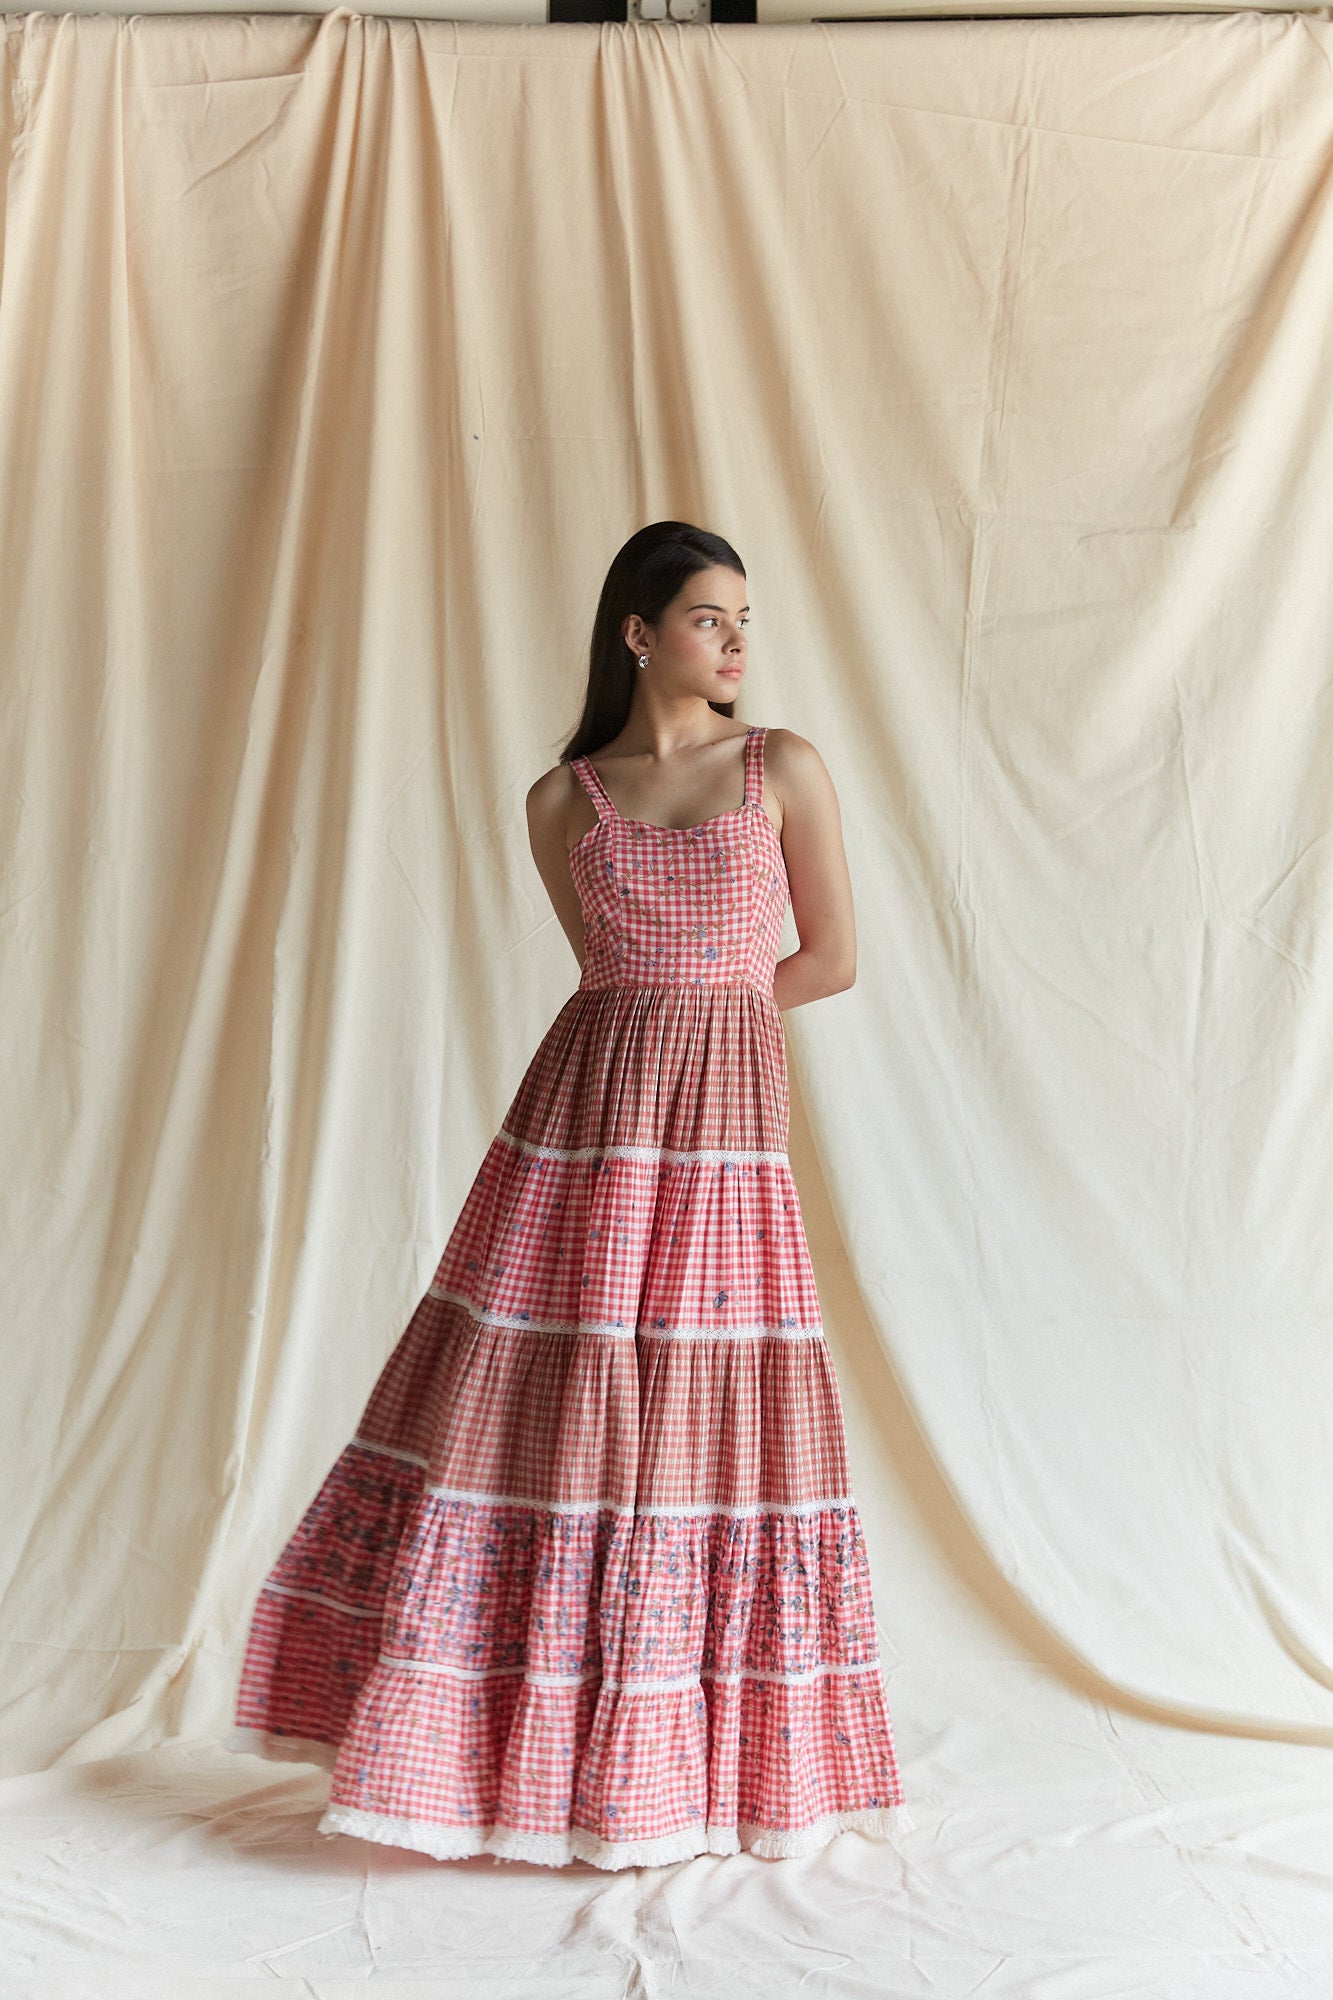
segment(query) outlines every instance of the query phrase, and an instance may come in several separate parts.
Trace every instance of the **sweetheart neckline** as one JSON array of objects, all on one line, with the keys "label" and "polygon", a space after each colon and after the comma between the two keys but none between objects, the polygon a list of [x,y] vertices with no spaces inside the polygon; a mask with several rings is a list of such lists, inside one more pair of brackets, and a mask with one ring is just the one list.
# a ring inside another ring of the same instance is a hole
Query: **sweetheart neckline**
[{"label": "sweetheart neckline", "polygon": [[686,827],[673,827],[616,813],[613,817],[599,818],[567,851],[570,861],[588,839],[602,828],[619,824],[644,827],[660,833],[693,833],[720,820],[738,816],[748,812],[760,812],[775,837],[780,840],[778,830],[760,802],[751,801],[739,807],[727,809]]}]

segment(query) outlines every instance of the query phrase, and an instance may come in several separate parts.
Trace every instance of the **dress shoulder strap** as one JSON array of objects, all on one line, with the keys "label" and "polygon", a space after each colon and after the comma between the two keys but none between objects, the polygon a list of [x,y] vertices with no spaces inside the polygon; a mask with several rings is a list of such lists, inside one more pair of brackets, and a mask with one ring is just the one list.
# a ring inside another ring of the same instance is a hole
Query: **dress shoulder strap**
[{"label": "dress shoulder strap", "polygon": [[745,777],[743,806],[762,806],[764,741],[766,732],[764,727],[753,726],[748,730],[745,753]]},{"label": "dress shoulder strap", "polygon": [[569,759],[570,768],[579,779],[591,798],[600,820],[613,820],[620,817],[599,775],[587,755]]}]

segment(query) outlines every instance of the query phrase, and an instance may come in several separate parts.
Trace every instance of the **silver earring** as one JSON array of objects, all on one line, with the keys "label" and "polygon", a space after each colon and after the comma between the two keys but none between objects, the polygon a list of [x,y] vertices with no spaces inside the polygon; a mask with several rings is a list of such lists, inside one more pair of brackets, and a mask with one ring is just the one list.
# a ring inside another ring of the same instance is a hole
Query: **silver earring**
[{"label": "silver earring", "polygon": [[648,655],[642,652],[638,657],[638,665],[640,669],[646,669],[648,662]]}]

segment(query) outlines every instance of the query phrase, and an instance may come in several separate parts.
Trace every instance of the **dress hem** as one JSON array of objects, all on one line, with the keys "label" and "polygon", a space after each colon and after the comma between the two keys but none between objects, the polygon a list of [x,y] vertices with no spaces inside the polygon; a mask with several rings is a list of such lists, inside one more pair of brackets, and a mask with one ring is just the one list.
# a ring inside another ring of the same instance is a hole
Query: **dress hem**
[{"label": "dress hem", "polygon": [[913,1830],[916,1824],[905,1805],[855,1810],[831,1815],[790,1831],[758,1824],[690,1826],[652,1840],[609,1842],[583,1827],[572,1825],[566,1835],[524,1832],[501,1823],[457,1825],[383,1815],[340,1804],[330,1804],[319,1819],[316,1830],[325,1839],[344,1834],[372,1842],[412,1849],[442,1860],[488,1854],[497,1859],[557,1867],[579,1860],[605,1870],[670,1864],[704,1855],[731,1855],[743,1852],[765,1859],[800,1858],[820,1850],[844,1830],[892,1841],[895,1835]]}]

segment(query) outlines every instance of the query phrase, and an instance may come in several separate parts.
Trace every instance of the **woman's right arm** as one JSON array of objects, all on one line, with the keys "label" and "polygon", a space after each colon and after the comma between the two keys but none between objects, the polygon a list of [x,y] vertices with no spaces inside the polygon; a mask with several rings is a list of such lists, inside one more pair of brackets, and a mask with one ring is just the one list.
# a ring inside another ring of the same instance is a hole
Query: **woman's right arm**
[{"label": "woman's right arm", "polygon": [[578,800],[582,800],[595,820],[595,810],[583,788],[566,764],[558,764],[537,780],[526,795],[527,822],[532,855],[556,915],[582,969],[586,953],[582,906],[569,868],[569,848],[582,832],[578,825]]}]

